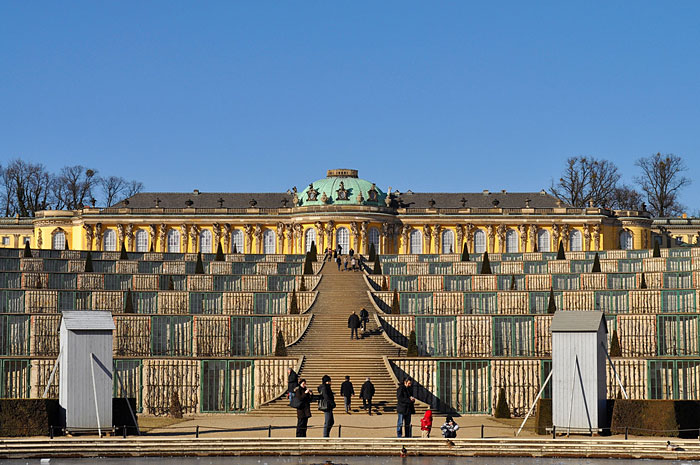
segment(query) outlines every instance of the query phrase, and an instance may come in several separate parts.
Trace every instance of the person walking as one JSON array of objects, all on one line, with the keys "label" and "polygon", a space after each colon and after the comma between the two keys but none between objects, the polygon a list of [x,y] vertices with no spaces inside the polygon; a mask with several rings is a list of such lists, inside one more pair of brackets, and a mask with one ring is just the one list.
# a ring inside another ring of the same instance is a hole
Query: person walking
[{"label": "person walking", "polygon": [[344,267],[344,271],[348,271],[348,259],[346,256],[343,261]]},{"label": "person walking", "polygon": [[360,329],[360,319],[356,313],[357,312],[353,311],[348,320],[348,326],[351,330],[351,341],[353,338],[353,334],[355,338],[355,339],[359,339],[358,332],[359,327]]},{"label": "person walking", "polygon": [[329,437],[330,431],[334,424],[333,410],[336,405],[334,401],[334,394],[331,388],[331,377],[325,374],[322,378],[322,384],[317,388],[320,395],[319,406],[319,410],[324,411],[324,422],[323,437]]},{"label": "person walking", "polygon": [[429,408],[425,413],[423,418],[421,420],[421,434],[422,438],[429,438],[431,431],[433,422],[432,417],[432,412]]},{"label": "person walking", "polygon": [[362,398],[363,404],[363,408],[367,408],[370,416],[372,415],[372,399],[375,393],[375,388],[371,381],[369,377],[367,377],[364,383],[361,388],[360,395],[361,400]]},{"label": "person walking", "polygon": [[412,437],[411,424],[411,416],[415,411],[415,399],[412,395],[412,382],[410,378],[405,378],[397,390],[397,411],[398,415],[397,424],[397,437],[402,437],[402,423],[404,428],[404,436],[408,438]]},{"label": "person walking", "polygon": [[337,256],[336,258],[337,268],[338,266],[338,271],[341,271],[341,268],[342,260],[340,256]]},{"label": "person walking", "polygon": [[346,413],[350,414],[351,406],[351,399],[355,394],[354,387],[350,380],[350,376],[345,376],[345,381],[341,385],[340,392],[344,399],[344,405]]},{"label": "person walking", "polygon": [[301,379],[294,391],[295,403],[297,411],[297,420],[296,437],[306,437],[308,423],[308,419],[312,416],[310,405],[313,398],[313,393],[307,386],[305,379]]},{"label": "person walking", "polygon": [[363,332],[365,332],[367,323],[369,320],[369,315],[368,311],[364,308],[362,308],[359,315],[360,320],[362,324],[362,328]]},{"label": "person walking", "polygon": [[352,271],[356,271],[357,270],[357,266],[356,259],[353,257],[350,262],[350,266]]},{"label": "person walking", "polygon": [[349,256],[352,257],[353,257],[354,253],[354,249],[350,248],[349,252]]},{"label": "person walking", "polygon": [[292,366],[287,368],[288,380],[288,389],[287,389],[289,400],[289,405],[292,406],[292,400],[295,394],[295,389],[298,385],[298,375],[294,370]]}]

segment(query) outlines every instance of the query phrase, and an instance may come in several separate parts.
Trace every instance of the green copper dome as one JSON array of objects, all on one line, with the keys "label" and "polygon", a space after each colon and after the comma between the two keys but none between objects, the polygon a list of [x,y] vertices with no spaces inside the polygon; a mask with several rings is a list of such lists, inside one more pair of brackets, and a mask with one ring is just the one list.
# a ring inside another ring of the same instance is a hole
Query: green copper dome
[{"label": "green copper dome", "polygon": [[315,181],[305,188],[299,196],[298,206],[335,205],[361,205],[384,206],[386,194],[372,183],[366,180],[358,178],[358,170],[342,169],[328,170],[326,178]]}]

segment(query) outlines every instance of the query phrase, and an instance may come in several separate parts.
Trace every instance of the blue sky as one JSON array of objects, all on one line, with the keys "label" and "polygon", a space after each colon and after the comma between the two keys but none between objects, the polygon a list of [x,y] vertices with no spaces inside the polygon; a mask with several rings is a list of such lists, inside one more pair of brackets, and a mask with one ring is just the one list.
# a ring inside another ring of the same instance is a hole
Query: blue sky
[{"label": "blue sky", "polygon": [[[329,168],[354,168],[381,188],[421,191],[539,190],[560,176],[567,156],[586,155],[614,160],[630,184],[637,171],[633,161],[656,152],[675,153],[685,159],[691,179],[700,175],[700,2],[683,1],[545,2],[306,1],[194,2],[36,2],[8,1],[0,3],[0,163],[16,157],[43,163],[53,170],[68,164],[83,164],[111,174],[142,180],[148,191],[282,191],[321,178]],[[700,209],[700,182],[694,182],[680,197],[690,213]]]}]

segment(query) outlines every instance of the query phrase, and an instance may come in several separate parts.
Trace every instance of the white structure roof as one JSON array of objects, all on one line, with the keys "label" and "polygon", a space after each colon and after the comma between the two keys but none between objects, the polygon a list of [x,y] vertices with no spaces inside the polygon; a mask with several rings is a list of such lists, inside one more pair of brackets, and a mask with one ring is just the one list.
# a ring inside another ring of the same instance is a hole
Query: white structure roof
[{"label": "white structure roof", "polygon": [[597,332],[600,327],[602,319],[606,334],[608,332],[603,312],[593,311],[556,311],[553,316],[550,328],[551,332]]},{"label": "white structure roof", "polygon": [[69,330],[115,330],[115,327],[111,312],[107,311],[64,311],[62,314],[63,318],[62,325]]}]

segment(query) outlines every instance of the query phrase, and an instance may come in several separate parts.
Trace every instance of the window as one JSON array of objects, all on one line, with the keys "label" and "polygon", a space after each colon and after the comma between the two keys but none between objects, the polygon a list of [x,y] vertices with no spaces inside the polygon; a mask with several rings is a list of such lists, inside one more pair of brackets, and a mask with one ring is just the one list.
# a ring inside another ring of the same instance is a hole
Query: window
[{"label": "window", "polygon": [[117,398],[124,397],[131,397],[136,399],[137,412],[141,413],[143,410],[143,403],[141,395],[143,391],[143,386],[142,382],[143,376],[143,366],[141,360],[118,360],[114,359],[114,371],[115,373],[113,387],[113,396]]},{"label": "window", "polygon": [[139,252],[148,252],[148,235],[147,231],[143,230],[139,230],[135,233],[136,251]]},{"label": "window", "polygon": [[205,229],[200,232],[200,253],[212,253],[212,233],[209,229]]},{"label": "window", "polygon": [[60,230],[59,229],[54,235],[52,239],[52,249],[57,250],[65,250],[66,248],[66,237],[64,232]]},{"label": "window", "polygon": [[683,360],[648,360],[648,367],[649,381],[648,386],[650,399],[674,399],[689,400],[696,399],[700,391],[700,384],[698,382],[700,371],[700,360],[688,359]]},{"label": "window", "polygon": [[441,250],[443,254],[455,253],[454,246],[454,232],[451,230],[447,230],[442,233],[442,239]]},{"label": "window", "polygon": [[180,253],[180,232],[175,229],[170,229],[167,234],[167,253]]},{"label": "window", "polygon": [[482,253],[486,252],[486,233],[482,230],[477,230],[474,234],[474,253]]},{"label": "window", "polygon": [[633,241],[632,234],[628,231],[624,230],[620,232],[619,237],[620,245],[620,249],[625,250],[629,250],[633,249]]},{"label": "window", "polygon": [[305,251],[308,252],[310,251],[312,246],[316,241],[316,230],[313,228],[308,228],[305,233]]},{"label": "window", "polygon": [[676,356],[698,355],[698,315],[689,316],[683,315],[657,315],[657,355],[664,356],[678,355]]},{"label": "window", "polygon": [[409,243],[410,245],[409,254],[422,254],[422,245],[423,239],[421,231],[413,229],[410,233]]},{"label": "window", "polygon": [[539,230],[537,233],[537,244],[538,252],[550,252],[550,236],[549,231],[545,230]]},{"label": "window", "polygon": [[582,251],[583,247],[582,246],[582,233],[578,230],[575,229],[570,232],[569,239],[569,251]]},{"label": "window", "polygon": [[479,360],[460,360],[456,361],[437,361],[438,391],[440,400],[451,409],[463,414],[491,414],[491,408],[491,377],[489,361]]},{"label": "window", "polygon": [[276,250],[275,244],[276,234],[272,229],[266,229],[263,233],[263,254],[274,254]]},{"label": "window", "polygon": [[112,230],[113,229],[109,229],[105,231],[103,239],[103,251],[117,251],[117,238],[116,231]]},{"label": "window", "polygon": [[191,316],[153,316],[151,324],[151,352],[153,356],[185,356],[187,357],[192,355],[192,343],[193,337]]},{"label": "window", "polygon": [[231,318],[231,352],[233,356],[264,356],[272,354],[272,345],[273,341],[272,332],[272,317],[266,316],[262,317],[254,316],[235,316]]},{"label": "window", "polygon": [[337,229],[336,236],[336,241],[337,245],[340,249],[341,253],[345,254],[349,253],[350,245],[350,241],[348,228],[342,227]]},{"label": "window", "polygon": [[534,321],[532,317],[523,316],[525,317],[493,317],[493,354],[496,356],[532,356],[534,352]]},{"label": "window", "polygon": [[10,240],[9,236],[3,236],[2,239],[2,245],[6,246],[10,244]]},{"label": "window", "polygon": [[518,232],[513,229],[509,229],[506,233],[506,253],[516,253],[519,251],[518,242]]},{"label": "window", "polygon": [[250,360],[202,360],[201,389],[201,412],[237,412],[246,411],[254,407],[254,361]]},{"label": "window", "polygon": [[31,238],[30,236],[26,236],[24,237],[23,238],[23,244],[30,244],[31,242]]},{"label": "window", "polygon": [[380,254],[381,253],[380,248],[380,234],[378,229],[376,228],[370,228],[368,232],[368,238],[369,244],[374,244],[376,254]]},{"label": "window", "polygon": [[244,234],[242,230],[238,229],[234,229],[231,234],[231,249],[232,253],[244,253]]}]

